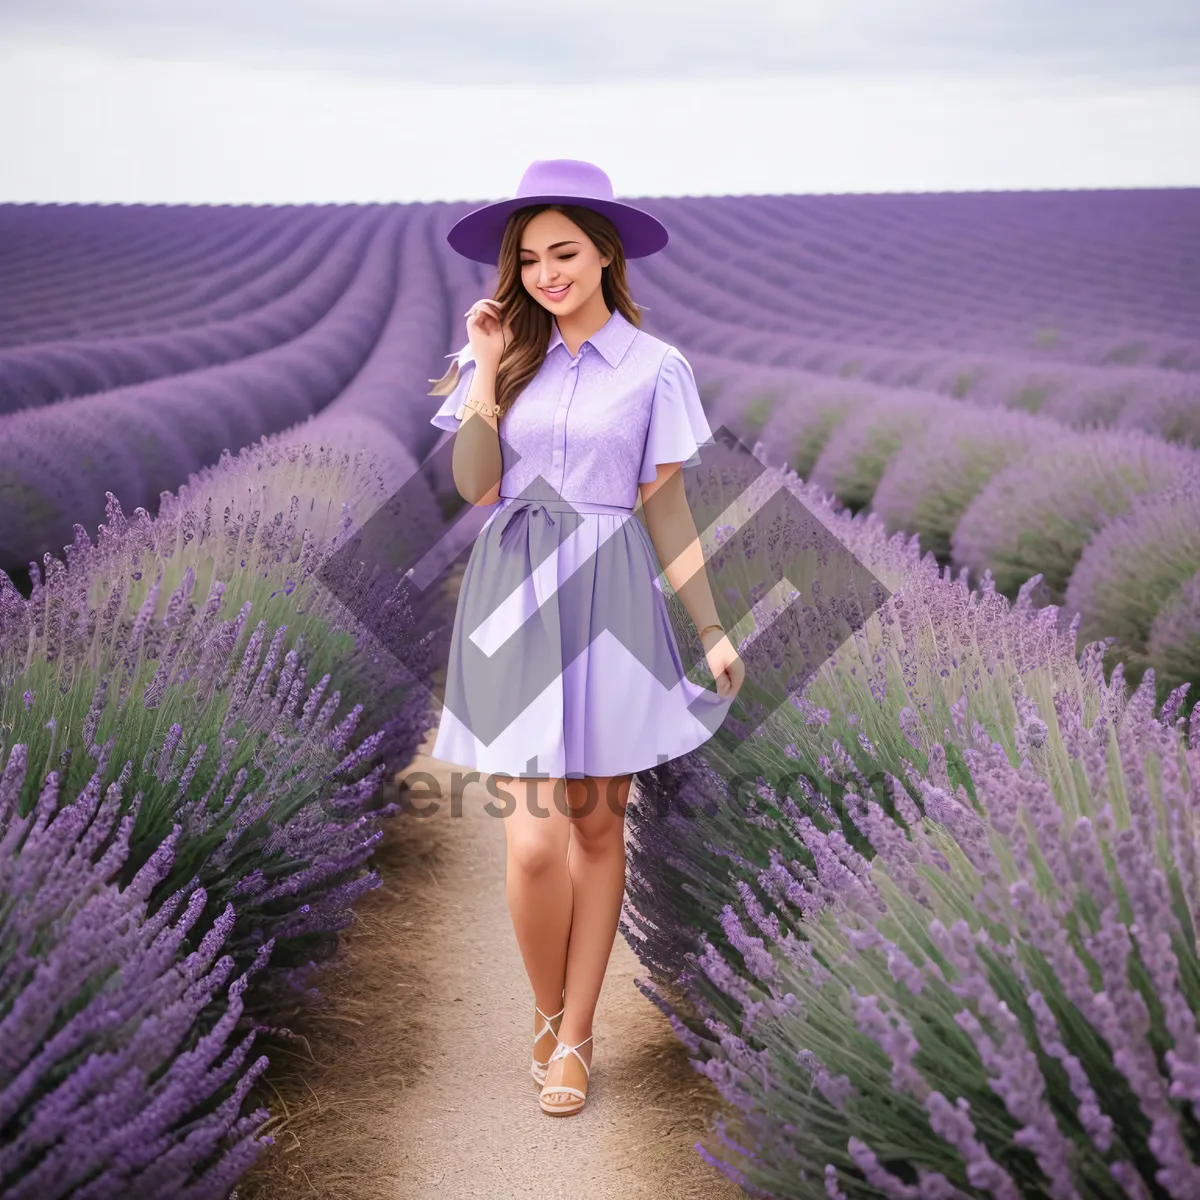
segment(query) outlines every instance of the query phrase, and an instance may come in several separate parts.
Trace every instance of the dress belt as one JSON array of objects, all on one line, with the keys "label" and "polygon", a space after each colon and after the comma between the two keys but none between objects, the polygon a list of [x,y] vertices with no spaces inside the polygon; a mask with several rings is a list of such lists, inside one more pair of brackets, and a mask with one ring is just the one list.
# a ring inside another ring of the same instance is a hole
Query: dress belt
[{"label": "dress belt", "polygon": [[602,513],[632,515],[634,508],[592,501],[570,501],[562,499],[528,499],[501,496],[502,505],[500,511],[510,510],[501,528],[499,544],[503,545],[510,529],[521,524],[527,525],[537,511],[541,509],[547,525],[555,525],[551,512]]}]

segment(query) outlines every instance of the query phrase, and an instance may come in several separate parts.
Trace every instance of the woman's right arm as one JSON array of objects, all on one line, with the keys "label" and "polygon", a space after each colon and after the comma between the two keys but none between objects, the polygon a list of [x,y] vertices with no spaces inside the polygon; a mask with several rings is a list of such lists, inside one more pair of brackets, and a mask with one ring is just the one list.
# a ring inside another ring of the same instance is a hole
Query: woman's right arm
[{"label": "woman's right arm", "polygon": [[[498,500],[503,467],[498,428],[498,418],[489,414],[495,402],[498,364],[476,361],[469,385],[462,420],[453,443],[452,472],[456,488],[466,501],[474,505],[491,505]],[[478,412],[469,405],[479,405],[488,412]]]},{"label": "woman's right arm", "polygon": [[497,418],[490,414],[496,403],[496,385],[500,361],[510,340],[510,332],[503,322],[503,307],[494,298],[484,298],[474,303],[465,315],[467,322],[468,346],[459,352],[457,383],[432,420],[433,425],[456,432],[452,457],[452,473],[456,488],[467,502],[477,506],[494,504],[498,499],[503,470]]}]

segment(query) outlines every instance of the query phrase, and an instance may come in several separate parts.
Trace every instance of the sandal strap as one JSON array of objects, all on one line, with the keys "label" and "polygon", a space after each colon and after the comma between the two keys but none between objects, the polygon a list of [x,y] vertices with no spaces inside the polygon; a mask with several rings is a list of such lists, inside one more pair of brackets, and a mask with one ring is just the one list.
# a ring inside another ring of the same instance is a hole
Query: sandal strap
[{"label": "sandal strap", "polygon": [[542,1017],[545,1022],[540,1031],[536,1033],[533,1040],[535,1044],[547,1033],[555,1033],[550,1023],[551,1021],[560,1017],[565,1013],[565,1007],[555,1014],[549,1017],[545,1014],[535,1005],[535,1012]]},{"label": "sandal strap", "polygon": [[[564,1042],[559,1042],[547,1063],[547,1068],[550,1063],[561,1059],[565,1059],[568,1053],[573,1053],[584,1067],[586,1075],[590,1080],[590,1068],[585,1060],[578,1052],[578,1048],[592,1040],[592,1036],[587,1037],[575,1045],[570,1045]],[[551,1087],[550,1091],[559,1090]]]}]

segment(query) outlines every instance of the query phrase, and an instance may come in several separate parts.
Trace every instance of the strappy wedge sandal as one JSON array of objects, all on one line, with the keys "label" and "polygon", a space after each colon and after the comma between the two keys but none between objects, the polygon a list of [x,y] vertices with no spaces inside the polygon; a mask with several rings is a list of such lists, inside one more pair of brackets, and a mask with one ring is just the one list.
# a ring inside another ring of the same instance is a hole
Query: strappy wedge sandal
[{"label": "strappy wedge sandal", "polygon": [[[535,1006],[535,1012],[543,1018],[544,1023],[542,1027],[535,1035],[533,1041],[534,1047],[548,1033],[555,1037],[557,1042],[557,1034],[550,1023],[564,1015],[565,1005],[559,1012],[549,1017]],[[549,1062],[541,1063],[534,1056],[531,1060],[531,1073],[535,1082],[539,1088],[544,1084]]]},{"label": "strappy wedge sandal", "polygon": [[[581,1111],[586,1102],[586,1092],[563,1084],[543,1086],[539,1102],[542,1111],[550,1115],[561,1116],[571,1115]],[[590,1036],[574,1046],[560,1041],[547,1064],[547,1070],[550,1064],[573,1053],[583,1066],[590,1082],[590,1069],[586,1061],[578,1052],[578,1048],[592,1040]],[[565,1093],[576,1098],[565,1103],[552,1103],[545,1098],[548,1094]]]}]

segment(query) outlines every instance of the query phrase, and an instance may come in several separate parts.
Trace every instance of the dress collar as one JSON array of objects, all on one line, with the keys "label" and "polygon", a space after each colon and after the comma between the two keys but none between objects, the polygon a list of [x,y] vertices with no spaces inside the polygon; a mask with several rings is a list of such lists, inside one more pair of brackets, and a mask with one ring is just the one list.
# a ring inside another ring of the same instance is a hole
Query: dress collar
[{"label": "dress collar", "polygon": [[[619,310],[614,308],[605,324],[594,334],[584,341],[584,345],[591,344],[601,355],[609,365],[615,368],[620,362],[638,332],[638,328],[626,319]],[[547,350],[547,355],[559,344],[565,344],[556,321],[552,319],[552,329]]]}]

